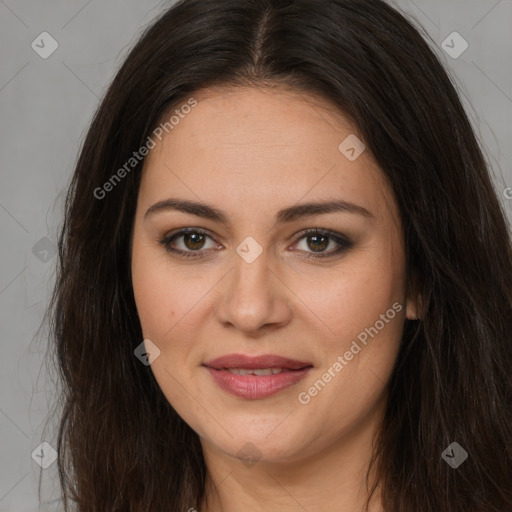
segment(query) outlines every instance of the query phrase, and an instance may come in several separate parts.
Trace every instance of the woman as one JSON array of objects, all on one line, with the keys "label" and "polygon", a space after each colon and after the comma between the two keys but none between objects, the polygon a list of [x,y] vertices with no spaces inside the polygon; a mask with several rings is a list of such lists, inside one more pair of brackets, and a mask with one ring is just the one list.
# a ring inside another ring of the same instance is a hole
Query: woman
[{"label": "woman", "polygon": [[77,511],[150,511],[319,510],[389,512],[506,512],[512,510],[512,343],[512,272],[510,234],[475,135],[448,76],[417,30],[399,13],[381,0],[292,1],[234,0],[183,0],[164,13],[143,35],[121,67],[100,106],[87,134],[68,195],[60,243],[60,268],[52,303],[52,332],[64,387],[64,407],[59,433],[59,469],[66,511],[74,500]]}]

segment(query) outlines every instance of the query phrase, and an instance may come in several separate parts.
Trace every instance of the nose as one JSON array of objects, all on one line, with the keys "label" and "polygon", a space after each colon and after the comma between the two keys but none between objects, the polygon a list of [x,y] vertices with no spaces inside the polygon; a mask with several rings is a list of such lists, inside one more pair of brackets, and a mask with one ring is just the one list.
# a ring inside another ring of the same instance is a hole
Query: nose
[{"label": "nose", "polygon": [[277,274],[269,266],[268,250],[264,250],[253,262],[248,262],[237,254],[234,258],[234,267],[223,280],[224,284],[216,310],[217,319],[226,327],[234,328],[250,336],[257,336],[264,332],[286,326],[291,320],[292,312],[290,297],[291,291]]}]

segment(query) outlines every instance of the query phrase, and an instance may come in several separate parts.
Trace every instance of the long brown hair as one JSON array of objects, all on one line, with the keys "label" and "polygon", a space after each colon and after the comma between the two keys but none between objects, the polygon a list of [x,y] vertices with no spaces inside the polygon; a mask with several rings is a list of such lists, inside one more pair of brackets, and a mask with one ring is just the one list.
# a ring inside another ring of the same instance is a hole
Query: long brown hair
[{"label": "long brown hair", "polygon": [[[452,82],[426,40],[407,18],[381,0],[182,0],[167,10],[144,33],[119,70],[98,109],[83,144],[66,199],[64,220],[60,236],[57,280],[50,306],[52,350],[62,384],[58,469],[66,512],[74,501],[77,512],[182,511],[199,507],[205,493],[206,469],[198,437],[167,402],[150,369],[133,355],[143,338],[133,296],[130,272],[130,241],[143,160],[139,161],[103,194],[97,192],[144,145],[164,113],[186,101],[198,90],[215,85],[267,87],[283,86],[327,100],[356,125],[394,191],[403,221],[408,272],[422,298],[422,319],[406,321],[400,350],[389,385],[389,403],[371,465],[377,469],[385,512],[512,512],[512,253],[509,227],[492,185],[481,149]],[[454,441],[470,456],[455,470],[440,455]]]}]

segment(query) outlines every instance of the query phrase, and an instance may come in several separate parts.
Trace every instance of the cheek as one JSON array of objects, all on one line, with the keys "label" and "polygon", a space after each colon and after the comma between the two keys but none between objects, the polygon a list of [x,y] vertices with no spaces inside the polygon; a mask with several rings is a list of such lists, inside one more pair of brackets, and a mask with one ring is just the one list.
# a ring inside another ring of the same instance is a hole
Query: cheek
[{"label": "cheek", "polygon": [[403,293],[404,273],[402,255],[384,251],[368,252],[365,258],[359,257],[356,263],[348,265],[337,275],[336,280],[324,283],[323,293],[317,292],[314,298],[319,315],[335,334],[326,338],[327,357],[325,371],[329,370],[337,375],[321,394],[324,395],[311,407],[318,411],[324,404],[339,400],[344,404],[343,413],[333,415],[333,427],[339,421],[355,422],[374,407],[381,394],[390,375],[398,353],[402,334],[405,309]]},{"label": "cheek", "polygon": [[201,296],[198,279],[191,278],[186,272],[181,273],[175,272],[164,254],[154,248],[135,243],[133,248],[132,263],[132,277],[134,296],[144,338],[156,344],[161,353],[151,364],[151,370],[162,392],[170,404],[177,409],[187,422],[200,415],[201,411],[196,409],[190,398],[190,393],[195,396],[198,392],[189,374],[190,367],[189,361],[192,339],[183,333],[183,327],[186,323],[186,315]]},{"label": "cheek", "polygon": [[385,388],[396,360],[402,335],[404,307],[399,291],[389,273],[384,275],[368,270],[366,274],[353,274],[340,280],[331,288],[323,288],[327,293],[318,295],[316,305],[318,314],[335,334],[330,333],[323,339],[323,366],[314,378],[300,389],[299,401],[312,418],[323,418],[321,426],[317,426],[319,437],[325,436],[326,444],[341,434],[360,429],[366,421],[380,406]]},{"label": "cheek", "polygon": [[338,342],[350,340],[367,327],[371,326],[397,301],[402,302],[403,275],[399,258],[395,260],[388,256],[367,253],[366,257],[358,256],[335,270],[331,269],[322,276],[318,272],[309,279],[307,276],[296,282],[300,285],[296,290],[298,295],[316,316],[315,323],[327,340]]},{"label": "cheek", "polygon": [[133,249],[132,266],[132,277],[134,296],[144,336],[153,339],[163,341],[168,333],[172,331],[180,320],[197,304],[204,292],[205,286],[204,277],[197,276],[195,270],[177,272],[170,262],[164,249],[135,244]]},{"label": "cheek", "polygon": [[[169,293],[170,289],[166,291],[166,279],[159,271],[159,267],[154,257],[151,257],[151,251],[147,248],[141,245],[136,240],[134,244],[132,258],[132,276],[133,290],[138,314],[141,324],[143,333],[145,338],[153,339],[159,337],[158,334],[162,326],[162,319],[167,318],[167,314],[171,312],[168,308],[171,298]],[[159,318],[161,322],[155,322]]]}]

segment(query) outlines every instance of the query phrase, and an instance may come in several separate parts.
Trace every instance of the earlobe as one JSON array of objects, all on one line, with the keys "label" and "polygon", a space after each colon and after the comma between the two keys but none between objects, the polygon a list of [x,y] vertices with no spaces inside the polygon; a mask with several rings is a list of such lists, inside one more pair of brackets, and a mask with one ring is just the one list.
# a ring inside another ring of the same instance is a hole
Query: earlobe
[{"label": "earlobe", "polygon": [[418,319],[417,315],[414,311],[414,307],[410,309],[408,305],[406,312],[406,318],[409,320],[416,320]]}]

